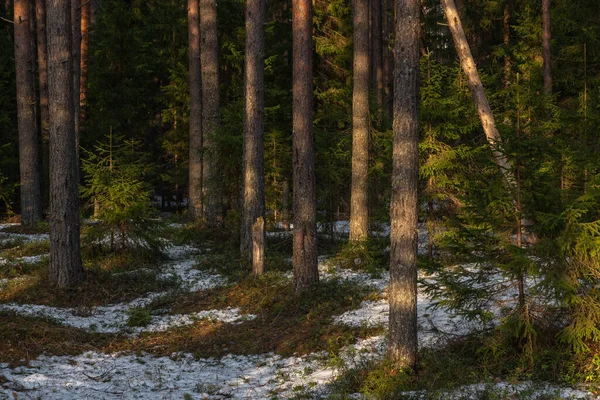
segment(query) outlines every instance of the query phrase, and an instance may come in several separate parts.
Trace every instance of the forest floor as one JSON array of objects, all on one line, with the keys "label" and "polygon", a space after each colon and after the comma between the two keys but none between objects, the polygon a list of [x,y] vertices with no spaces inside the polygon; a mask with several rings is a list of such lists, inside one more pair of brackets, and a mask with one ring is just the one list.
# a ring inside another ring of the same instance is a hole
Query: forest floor
[{"label": "forest floor", "polygon": [[[0,399],[147,399],[298,398],[377,398],[379,380],[371,376],[371,388],[356,389],[357,376],[383,371],[373,366],[385,355],[388,308],[386,291],[390,273],[359,257],[335,255],[344,239],[324,240],[319,263],[321,284],[301,296],[292,296],[291,251],[290,232],[269,232],[269,272],[258,278],[247,273],[225,248],[226,239],[217,234],[194,237],[194,232],[180,224],[170,224],[163,230],[164,256],[138,258],[133,254],[99,255],[84,250],[86,281],[78,290],[58,291],[47,284],[49,238],[43,229],[24,233],[18,225],[0,224]],[[525,380],[507,380],[474,374],[474,365],[448,372],[455,384],[431,382],[397,394],[394,398],[596,398],[591,388],[574,388]],[[440,307],[432,307],[436,299],[421,284],[418,295],[419,343],[422,351],[449,356],[469,334],[492,328],[495,321],[483,326]],[[420,272],[421,283],[433,282],[437,276]],[[502,301],[514,300],[515,295],[508,287]],[[420,232],[420,251],[425,250],[426,232]],[[342,237],[348,225],[342,222],[335,227]]]}]

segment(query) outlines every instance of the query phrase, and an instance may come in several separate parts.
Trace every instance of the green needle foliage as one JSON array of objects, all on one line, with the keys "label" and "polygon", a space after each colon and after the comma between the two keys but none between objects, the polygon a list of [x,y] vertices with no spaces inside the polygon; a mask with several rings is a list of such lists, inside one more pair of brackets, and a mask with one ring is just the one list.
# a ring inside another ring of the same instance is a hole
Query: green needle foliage
[{"label": "green needle foliage", "polygon": [[133,139],[126,140],[121,136],[109,134],[107,141],[96,145],[95,152],[86,152],[87,156],[83,162],[83,170],[86,175],[86,182],[81,194],[89,200],[90,207],[94,207],[95,215],[99,222],[92,227],[86,238],[95,246],[103,247],[107,245],[112,253],[118,249],[139,248],[149,251],[160,251],[162,245],[157,236],[157,222],[153,221],[155,217],[155,210],[152,204],[152,187],[144,180],[152,171],[153,166],[149,161],[149,155],[140,151],[140,143]]}]

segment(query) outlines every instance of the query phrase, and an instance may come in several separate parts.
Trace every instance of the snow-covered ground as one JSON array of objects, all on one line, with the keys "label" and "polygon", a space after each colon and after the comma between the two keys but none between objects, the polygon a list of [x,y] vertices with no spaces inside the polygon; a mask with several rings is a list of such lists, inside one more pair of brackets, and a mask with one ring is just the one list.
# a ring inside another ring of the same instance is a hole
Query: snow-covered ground
[{"label": "snow-covered ground", "polygon": [[[155,292],[126,303],[121,303],[87,309],[75,308],[66,308],[27,304],[0,304],[0,311],[11,312],[21,315],[45,317],[64,325],[101,333],[122,333],[137,334],[150,331],[163,331],[173,327],[177,327],[192,324],[198,320],[207,318],[232,323],[242,320],[253,319],[253,315],[241,315],[238,309],[216,310],[209,310],[187,315],[152,315],[150,325],[142,327],[129,327],[128,322],[133,312],[150,304],[162,296],[167,296],[169,292]],[[227,283],[226,279],[219,275],[195,269],[196,260],[193,256],[198,250],[188,246],[170,246],[166,252],[169,258],[176,260],[163,265],[163,271],[158,275],[159,279],[176,279],[180,284],[181,291],[194,292],[221,286]],[[5,280],[4,285],[10,284],[11,280]]]},{"label": "snow-covered ground", "polygon": [[12,224],[0,224],[0,243],[2,243],[10,241],[21,240],[25,243],[45,241],[50,239],[48,234],[26,234],[12,233],[4,232],[3,230],[11,226],[15,226],[20,224],[16,224],[10,223]]},{"label": "snow-covered ground", "polygon": [[[25,366],[11,368],[6,364],[0,364],[0,399],[147,399],[208,399],[241,398],[245,399],[288,398],[303,394],[309,394],[317,398],[327,395],[331,383],[348,369],[383,355],[386,343],[382,335],[358,341],[342,350],[338,358],[334,360],[325,351],[304,356],[282,357],[273,353],[248,356],[231,354],[220,358],[197,358],[187,353],[175,353],[168,357],[158,357],[146,354],[88,352],[75,356],[40,356]],[[151,331],[163,331],[207,318],[224,322],[242,324],[255,316],[241,314],[239,309],[207,310],[191,314],[169,315],[153,315],[150,324],[144,327],[127,327],[127,321],[133,311],[147,305],[166,293],[153,293],[130,302],[84,310],[13,304],[0,305],[0,309],[24,315],[40,315],[51,318],[62,324],[100,332],[126,332],[133,335]],[[319,266],[322,279],[342,279],[372,286],[382,300],[364,301],[359,308],[334,317],[334,322],[354,326],[385,326],[389,313],[385,292],[389,282],[389,274],[384,272],[380,276],[336,268],[321,257]],[[419,337],[421,346],[432,346],[438,344],[451,335],[464,334],[479,327],[441,308],[429,309],[434,300],[421,289],[418,294]],[[194,269],[196,248],[182,246],[170,246],[167,251],[172,260],[165,264],[159,278],[180,281],[182,290],[193,292],[227,284],[227,280],[217,274]],[[542,388],[527,383],[511,384],[500,382],[489,385],[473,385],[440,394],[438,398],[480,398],[479,394],[488,389],[511,396],[517,393],[528,391],[537,396],[550,394],[564,398],[591,398],[588,392],[547,386]],[[406,397],[422,397],[425,393],[411,392]]]}]

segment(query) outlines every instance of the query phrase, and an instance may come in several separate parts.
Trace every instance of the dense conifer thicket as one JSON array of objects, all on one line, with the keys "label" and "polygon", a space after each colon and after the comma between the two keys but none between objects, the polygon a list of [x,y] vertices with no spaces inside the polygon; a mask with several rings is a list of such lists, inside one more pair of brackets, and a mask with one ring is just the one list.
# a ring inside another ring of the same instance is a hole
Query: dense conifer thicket
[{"label": "dense conifer thicket", "polygon": [[[483,322],[490,318],[489,299],[510,285],[518,291],[518,306],[504,312],[503,326],[525,356],[533,357],[539,332],[550,332],[577,352],[586,352],[593,341],[600,340],[600,137],[600,8],[597,0],[519,0],[456,0],[457,10],[502,141],[490,144],[485,135],[440,0],[420,1],[419,138],[418,220],[428,231],[428,244],[419,266],[441,275],[444,285],[428,288],[433,293],[445,294],[444,304]],[[81,101],[79,143],[82,216],[102,219],[95,232],[110,235],[110,249],[135,245],[158,247],[146,222],[162,210],[184,215],[188,212],[190,82],[188,74],[188,2],[181,0],[100,0],[92,15],[87,16],[89,47],[85,48],[82,76],[87,84]],[[288,227],[293,218],[293,74],[292,0],[267,0],[264,30],[264,76],[253,80],[263,86],[264,112],[256,126],[264,126],[261,148],[244,147],[244,131],[249,129],[245,67],[246,35],[245,1],[223,0],[218,2],[216,23],[218,70],[202,71],[202,107],[202,152],[205,184],[198,195],[204,204],[192,216],[206,226],[240,233],[245,169],[264,170],[264,189],[253,202],[255,210],[245,218],[257,219],[264,214],[267,228]],[[392,194],[394,4],[386,0],[377,2],[381,17],[356,34],[352,21],[364,24],[369,16],[353,14],[353,7],[366,12],[364,0],[312,1],[313,79],[314,100],[312,126],[315,149],[316,214],[320,229],[326,234],[334,221],[350,219],[352,183],[357,181],[353,165],[353,131],[362,128],[362,170],[368,169],[368,207],[352,211],[367,217],[371,228],[389,223]],[[25,203],[20,200],[16,82],[13,25],[3,21],[0,26],[0,211],[2,215],[22,214]],[[244,152],[264,152],[263,166],[244,166]],[[200,27],[211,24],[203,7],[214,7],[214,1],[200,1]],[[0,17],[12,21],[13,8],[5,1],[0,2]],[[245,222],[243,251],[249,252],[251,219]],[[49,186],[44,156],[40,155],[42,189]],[[364,223],[358,229],[353,242],[367,243]],[[362,100],[361,119],[353,118],[353,101]],[[199,55],[204,66],[216,49]],[[208,27],[200,35],[200,42],[211,39]],[[499,283],[494,277],[499,270],[508,278]],[[356,62],[354,49],[359,49],[364,60]],[[499,155],[509,163],[499,168]],[[375,47],[382,53],[366,55]]]}]

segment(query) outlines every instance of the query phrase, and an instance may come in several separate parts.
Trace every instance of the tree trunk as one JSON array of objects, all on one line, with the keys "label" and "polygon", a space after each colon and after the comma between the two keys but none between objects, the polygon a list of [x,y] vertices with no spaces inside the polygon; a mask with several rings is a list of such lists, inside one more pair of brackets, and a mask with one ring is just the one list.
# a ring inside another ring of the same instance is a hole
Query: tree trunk
[{"label": "tree trunk", "polygon": [[255,275],[260,275],[264,274],[265,266],[265,221],[262,216],[257,218],[252,227],[252,270]]},{"label": "tree trunk", "polygon": [[383,29],[384,33],[383,52],[382,58],[383,66],[384,105],[386,115],[391,117],[392,113],[392,97],[393,99],[392,89],[393,54],[390,49],[391,39],[390,37],[393,31],[393,20],[392,15],[394,15],[394,0],[384,0],[385,10],[383,16]]},{"label": "tree trunk", "polygon": [[[264,247],[258,248],[265,243],[264,220],[265,210],[264,175],[264,145],[263,141],[264,123],[264,70],[265,36],[264,32],[266,5],[264,0],[246,0],[246,46],[245,69],[245,114],[244,137],[244,185],[240,244],[242,256],[249,256],[253,263],[253,271],[257,274],[264,272]],[[262,226],[262,231],[257,230],[256,226]],[[256,225],[260,219],[263,225]],[[259,257],[259,252],[263,257]]]},{"label": "tree trunk", "polygon": [[[80,126],[80,78],[81,48],[81,0],[70,0],[71,6],[71,19],[72,41],[72,64],[73,62],[72,75],[73,81],[74,123],[76,146],[76,159],[79,160],[79,148]],[[79,168],[77,168],[77,173],[79,176]]]},{"label": "tree trunk", "polygon": [[550,4],[550,0],[542,0],[542,14],[543,36],[543,64],[544,90],[547,95],[552,95],[552,81],[551,58],[551,23]]},{"label": "tree trunk", "polygon": [[46,23],[46,19],[45,0],[36,0],[37,57],[39,88],[40,121],[41,147],[41,158],[42,162],[41,169],[41,179],[42,195],[44,207],[48,205],[49,197],[49,145],[48,141],[49,131],[48,98],[47,54]]},{"label": "tree trunk", "polygon": [[295,291],[299,292],[307,289],[318,282],[316,215],[315,171],[315,154],[313,134],[313,87],[312,82],[313,60],[312,27],[312,5],[311,0],[292,0],[293,60],[293,200],[294,216],[293,239],[293,266]]},{"label": "tree trunk", "polygon": [[502,142],[500,134],[497,128],[493,114],[485,93],[471,52],[455,5],[454,0],[442,0],[445,13],[452,35],[454,41],[455,47],[460,59],[461,66],[467,79],[467,82],[475,104],[488,142],[491,148],[493,159],[503,175],[510,191],[514,194],[514,190],[516,186],[516,181],[509,162],[502,150]]},{"label": "tree trunk", "polygon": [[190,113],[189,116],[189,154],[188,199],[188,212],[190,217],[194,220],[201,221],[203,208],[202,203],[202,100],[202,94],[200,64],[200,38],[199,15],[199,5],[198,0],[188,0],[188,6],[189,66]]},{"label": "tree trunk", "polygon": [[215,137],[219,128],[220,123],[219,104],[219,76],[217,26],[217,13],[216,0],[200,0],[201,67],[202,95],[203,171],[202,189],[204,210],[203,214],[204,222],[208,227],[216,227],[222,222],[221,197],[222,183],[219,178],[218,163],[218,156]]},{"label": "tree trunk", "polygon": [[32,19],[30,1],[24,0],[15,0],[14,5],[14,41],[16,76],[19,147],[21,222],[23,226],[34,227],[42,218],[42,203],[40,185],[39,148],[36,121],[36,109],[34,75],[33,66],[34,55],[32,47],[31,24]]},{"label": "tree trunk", "polygon": [[353,35],[354,49],[353,76],[353,98],[352,109],[353,113],[352,122],[353,126],[352,161],[351,206],[350,215],[350,241],[355,242],[365,241],[368,237],[369,216],[368,211],[368,170],[369,148],[369,124],[370,120],[369,109],[369,6],[368,0],[353,0],[353,21],[354,31]]},{"label": "tree trunk", "polygon": [[390,358],[398,368],[415,368],[417,363],[417,275],[418,171],[419,167],[418,158],[419,130],[418,114],[419,94],[418,86],[419,72],[420,0],[396,0],[396,19],[395,34],[393,150],[392,193],[390,209],[391,233],[390,274],[389,299],[390,307],[389,322],[390,326],[388,350]]},{"label": "tree trunk", "polygon": [[383,103],[383,25],[382,4],[384,0],[372,0],[371,17],[371,26],[372,60],[371,65],[373,89],[375,102],[378,108],[378,120],[381,121],[381,114]]},{"label": "tree trunk", "polygon": [[290,211],[289,207],[290,193],[289,183],[286,179],[282,183],[282,228],[286,231],[290,230]]},{"label": "tree trunk", "polygon": [[94,26],[95,25],[98,7],[98,1],[100,0],[88,0],[90,8],[90,26]]},{"label": "tree trunk", "polygon": [[48,63],[50,155],[50,280],[60,287],[69,287],[78,284],[84,278],[80,252],[80,228],[77,172],[78,166],[76,155],[73,77],[71,16],[70,2],[61,0],[47,0],[47,17]]},{"label": "tree trunk", "polygon": [[87,68],[89,53],[89,42],[90,20],[91,0],[83,0],[81,7],[81,32],[80,61],[80,91],[79,95],[80,113],[79,112],[81,122],[85,121],[86,117],[87,87],[87,83],[88,73]]}]

